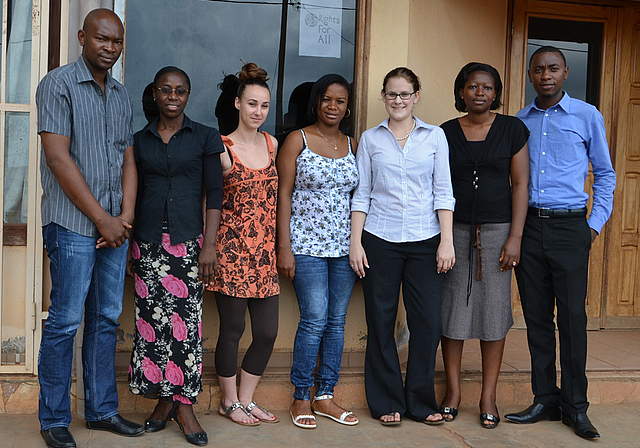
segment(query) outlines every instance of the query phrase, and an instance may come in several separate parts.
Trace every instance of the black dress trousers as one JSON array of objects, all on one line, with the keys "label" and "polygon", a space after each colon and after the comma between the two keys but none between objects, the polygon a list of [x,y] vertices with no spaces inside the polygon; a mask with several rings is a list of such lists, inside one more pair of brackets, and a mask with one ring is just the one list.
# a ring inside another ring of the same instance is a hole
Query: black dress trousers
[{"label": "black dress trousers", "polygon": [[[516,276],[524,315],[527,326],[527,333],[532,365],[532,390],[535,397],[534,402],[550,406],[561,406],[564,412],[586,412],[588,406],[586,368],[587,344],[586,328],[587,318],[585,308],[587,289],[589,254],[591,245],[591,231],[584,217],[541,218],[529,213],[527,217],[522,240],[520,264],[516,268]],[[554,304],[557,308],[557,322],[560,346],[561,386],[557,388],[556,373],[556,344],[554,318]]]},{"label": "black dress trousers", "polygon": [[[420,242],[391,243],[364,231],[362,241],[370,267],[363,280],[363,287],[368,335],[365,359],[365,384],[367,400],[373,417],[378,418],[383,415],[396,412],[418,421],[424,421],[428,415],[439,412],[434,391],[434,377],[436,353],[441,334],[441,309],[443,276],[437,273],[436,253],[440,240],[440,235]],[[394,334],[401,284],[410,335],[407,367],[404,388]]]}]

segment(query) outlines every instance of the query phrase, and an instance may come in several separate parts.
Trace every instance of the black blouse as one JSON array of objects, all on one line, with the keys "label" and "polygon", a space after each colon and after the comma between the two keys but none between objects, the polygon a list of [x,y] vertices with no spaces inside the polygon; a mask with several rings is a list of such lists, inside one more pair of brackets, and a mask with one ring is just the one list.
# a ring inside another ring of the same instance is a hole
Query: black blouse
[{"label": "black blouse", "polygon": [[138,172],[138,193],[136,207],[136,222],[135,231],[136,237],[144,241],[161,244],[163,221],[167,221],[172,245],[195,238],[203,231],[203,215],[202,211],[203,181],[206,191],[206,209],[221,209],[222,201],[222,170],[219,155],[224,149],[220,134],[216,129],[194,122],[185,116],[182,128],[175,133],[166,145],[157,131],[158,118],[134,135],[134,151]]},{"label": "black blouse", "polygon": [[[504,223],[511,222],[511,199],[510,166],[511,159],[528,141],[529,131],[522,121],[515,117],[497,114],[484,142],[468,142],[457,118],[441,124],[448,140],[453,189],[456,205],[453,219],[459,222],[480,224],[485,223]],[[474,193],[475,197],[475,218],[473,214]],[[471,148],[469,143],[476,144],[479,148]]]}]

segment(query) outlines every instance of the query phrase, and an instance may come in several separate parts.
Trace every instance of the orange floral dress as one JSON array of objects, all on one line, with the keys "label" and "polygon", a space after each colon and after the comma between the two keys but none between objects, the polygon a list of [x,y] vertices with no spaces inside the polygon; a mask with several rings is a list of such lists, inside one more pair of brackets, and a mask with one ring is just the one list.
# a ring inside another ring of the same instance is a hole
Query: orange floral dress
[{"label": "orange floral dress", "polygon": [[232,168],[224,177],[222,213],[216,243],[217,247],[218,265],[214,282],[208,289],[239,298],[264,298],[278,295],[280,290],[276,263],[275,241],[276,237],[276,204],[278,181],[273,143],[269,134],[263,132],[269,150],[269,163],[265,168],[253,169],[246,167],[232,150],[233,143],[227,136],[222,138],[232,157]]}]

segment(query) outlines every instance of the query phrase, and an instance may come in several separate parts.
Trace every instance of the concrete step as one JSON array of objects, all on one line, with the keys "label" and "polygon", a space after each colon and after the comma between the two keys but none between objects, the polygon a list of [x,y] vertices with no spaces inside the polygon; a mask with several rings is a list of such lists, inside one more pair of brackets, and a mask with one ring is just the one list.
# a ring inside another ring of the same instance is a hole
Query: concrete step
[{"label": "concrete step", "polygon": [[[640,403],[640,331],[588,331],[587,377],[589,381],[588,397],[592,404],[607,404]],[[513,329],[507,336],[497,393],[498,408],[513,408],[530,405],[533,398],[530,385],[530,361],[525,331]],[[267,408],[275,410],[286,410],[290,406],[293,389],[289,377],[292,355],[291,351],[279,351],[273,353],[266,371],[254,395],[255,401]],[[38,384],[36,376],[14,375],[0,375],[0,414],[36,414],[38,402]],[[340,382],[335,391],[335,398],[342,407],[350,409],[367,409],[363,377],[364,351],[345,352],[343,356]],[[476,339],[465,343],[462,360],[462,407],[477,408],[480,399],[482,359],[480,345]],[[120,408],[123,412],[149,414],[155,405],[155,401],[131,394],[128,388],[127,375],[130,353],[122,351],[116,354],[117,374]],[[203,356],[204,376],[204,388],[195,409],[202,411],[217,411],[220,399],[220,391],[215,374],[213,353],[205,352]],[[439,399],[445,394],[445,381],[442,354],[438,351],[436,367],[436,394]],[[72,386],[72,405],[74,413],[78,402],[75,398],[76,383],[74,379]],[[400,362],[404,365],[407,351],[402,349],[399,353]],[[238,366],[242,357],[240,353]]]},{"label": "concrete step", "polygon": [[[617,371],[588,371],[589,386],[588,395],[592,404],[640,403],[640,371]],[[0,378],[1,389],[0,414],[37,414],[38,398],[38,384],[36,376],[5,375]],[[288,374],[266,372],[259,384],[254,396],[255,401],[268,409],[285,410],[289,408],[293,389]],[[497,401],[499,408],[528,406],[532,401],[532,396],[528,371],[517,373],[502,373],[498,384]],[[335,399],[345,409],[363,409],[367,408],[364,386],[364,379],[361,373],[346,372],[342,374],[339,384],[335,390]],[[119,409],[125,413],[149,414],[155,405],[155,401],[131,394],[129,390],[126,376],[121,374],[118,378],[118,386],[120,405]],[[481,387],[481,374],[477,372],[464,372],[462,376],[462,401],[461,406],[475,408],[479,402]],[[200,411],[217,411],[221,395],[217,380],[214,375],[205,375],[203,391],[195,408]],[[438,371],[436,375],[436,393],[438,397],[444,396],[445,388],[444,372]],[[76,411],[76,384],[75,379],[72,384],[72,412]]]}]

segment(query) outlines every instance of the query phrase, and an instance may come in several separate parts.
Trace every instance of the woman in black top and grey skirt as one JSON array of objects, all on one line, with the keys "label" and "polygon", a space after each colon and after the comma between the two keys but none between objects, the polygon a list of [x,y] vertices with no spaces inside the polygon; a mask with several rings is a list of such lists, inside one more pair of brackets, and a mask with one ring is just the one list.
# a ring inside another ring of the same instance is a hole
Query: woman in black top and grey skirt
[{"label": "woman in black top and grey skirt", "polygon": [[525,125],[517,118],[490,112],[499,108],[502,86],[498,71],[486,64],[470,63],[461,69],[454,83],[455,108],[467,115],[448,121],[442,125],[448,140],[454,196],[457,202],[454,214],[454,244],[457,257],[457,267],[445,275],[442,309],[443,334],[441,342],[447,380],[447,391],[440,410],[446,421],[452,421],[456,416],[461,397],[460,386],[460,369],[464,340],[480,338],[483,381],[480,409],[480,424],[487,429],[495,428],[500,420],[495,402],[497,381],[501,364],[506,334],[513,324],[511,308],[511,270],[519,262],[521,238],[527,211],[529,163],[527,143],[529,133]]}]

